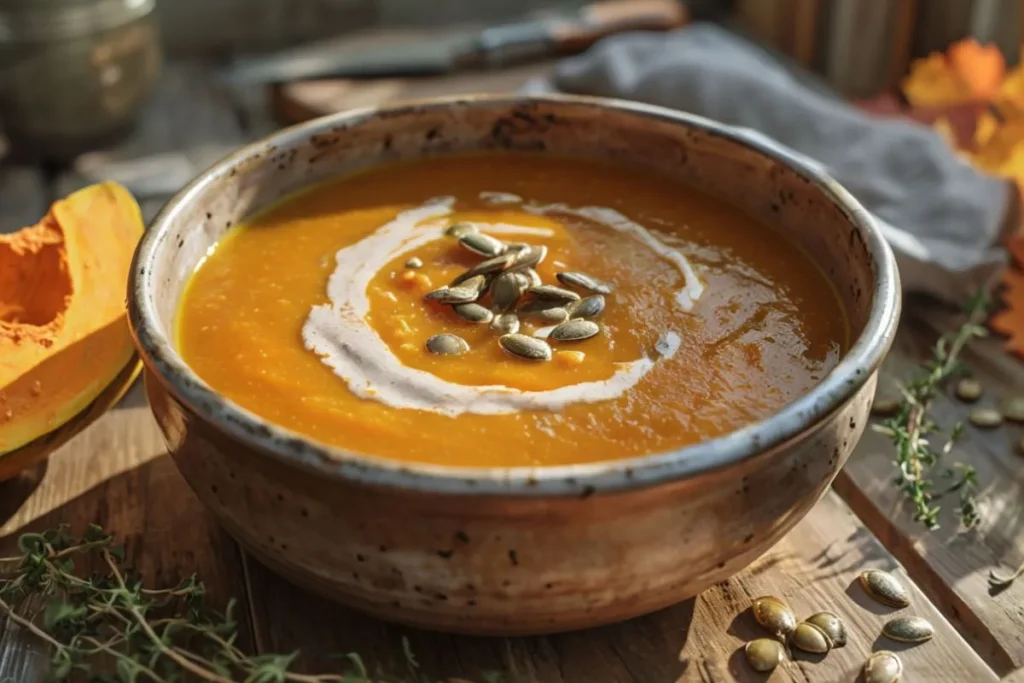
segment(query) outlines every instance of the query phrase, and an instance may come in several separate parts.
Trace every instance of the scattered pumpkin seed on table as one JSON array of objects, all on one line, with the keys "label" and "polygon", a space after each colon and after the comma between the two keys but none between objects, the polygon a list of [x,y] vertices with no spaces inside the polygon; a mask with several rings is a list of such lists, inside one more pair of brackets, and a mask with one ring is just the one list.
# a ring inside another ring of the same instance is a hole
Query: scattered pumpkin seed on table
[{"label": "scattered pumpkin seed on table", "polygon": [[755,671],[762,672],[772,671],[782,662],[784,651],[782,644],[777,640],[769,638],[761,638],[748,642],[744,647],[744,654],[747,661]]},{"label": "scattered pumpkin seed on table", "polygon": [[968,418],[972,425],[981,429],[993,429],[1002,425],[1003,421],[1003,415],[994,409],[988,408],[976,408],[970,411]]},{"label": "scattered pumpkin seed on table", "polygon": [[887,606],[900,608],[909,606],[910,602],[908,593],[900,581],[890,574],[884,571],[872,569],[861,573],[859,580],[866,593],[876,601]]},{"label": "scattered pumpkin seed on table", "polygon": [[1024,396],[1015,396],[1006,398],[1000,403],[1000,411],[1006,420],[1016,423],[1024,423]]},{"label": "scattered pumpkin seed on table", "polygon": [[824,631],[818,627],[808,622],[804,621],[797,624],[790,637],[790,644],[794,647],[805,652],[816,654],[827,654],[832,648],[832,642]]},{"label": "scattered pumpkin seed on table", "polygon": [[921,643],[930,640],[934,635],[934,628],[926,619],[915,616],[893,618],[885,624],[882,630],[883,635],[892,640],[904,643]]},{"label": "scattered pumpkin seed on table", "polygon": [[864,683],[895,683],[900,679],[903,669],[902,661],[895,653],[888,651],[879,651],[871,654],[864,666]]},{"label": "scattered pumpkin seed on table", "polygon": [[833,648],[840,648],[846,645],[847,640],[847,636],[844,622],[838,616],[831,612],[826,611],[822,611],[814,614],[806,619],[805,621],[819,628],[827,635],[831,642]]},{"label": "scattered pumpkin seed on table", "polygon": [[894,415],[898,412],[900,405],[899,400],[888,398],[880,398],[876,397],[872,404],[871,409],[872,415],[879,417],[889,417]]},{"label": "scattered pumpkin seed on table", "polygon": [[956,395],[961,401],[968,402],[973,402],[978,400],[981,396],[983,392],[983,388],[980,382],[972,378],[963,378],[957,384],[955,390]]},{"label": "scattered pumpkin seed on table", "polygon": [[426,347],[429,352],[438,355],[461,355],[469,350],[469,344],[463,339],[457,335],[449,333],[443,333],[430,337],[426,342]]},{"label": "scattered pumpkin seed on table", "polygon": [[794,614],[787,604],[780,599],[773,596],[763,596],[753,600],[752,609],[756,622],[773,635],[780,636],[785,636],[791,633],[796,627],[797,622]]}]

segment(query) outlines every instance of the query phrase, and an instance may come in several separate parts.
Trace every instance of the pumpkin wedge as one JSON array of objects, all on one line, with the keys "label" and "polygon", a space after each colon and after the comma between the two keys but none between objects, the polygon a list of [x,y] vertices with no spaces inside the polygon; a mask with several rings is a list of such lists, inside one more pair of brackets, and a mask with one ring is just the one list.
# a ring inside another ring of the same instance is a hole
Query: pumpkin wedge
[{"label": "pumpkin wedge", "polygon": [[56,202],[38,224],[0,238],[0,457],[67,423],[94,402],[122,371],[135,354],[126,318],[125,295],[129,266],[144,227],[137,201],[121,186],[108,182],[89,187]]}]

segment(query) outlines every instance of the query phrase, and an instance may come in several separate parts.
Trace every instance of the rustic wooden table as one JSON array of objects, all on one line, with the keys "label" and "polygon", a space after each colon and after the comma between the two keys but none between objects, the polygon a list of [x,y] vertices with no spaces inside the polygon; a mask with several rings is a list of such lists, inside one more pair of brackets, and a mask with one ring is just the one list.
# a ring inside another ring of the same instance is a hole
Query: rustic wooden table
[{"label": "rustic wooden table", "polygon": [[[389,625],[327,603],[283,581],[245,555],[212,521],[176,471],[138,386],[113,410],[53,456],[48,463],[0,486],[0,556],[8,554],[18,534],[67,522],[77,527],[96,522],[126,541],[130,561],[154,583],[167,584],[196,571],[203,579],[215,604],[238,598],[243,646],[254,653],[302,651],[298,664],[308,672],[338,670],[334,652],[358,652],[371,665],[402,678],[407,666],[402,644],[405,637],[430,680],[481,680],[486,671],[506,672],[504,680],[561,683],[625,683],[759,681],[838,682],[860,680],[858,670],[873,649],[900,649],[907,670],[902,680],[927,683],[1021,680],[1024,663],[1024,582],[992,595],[986,581],[989,568],[1013,568],[1024,558],[1024,459],[1013,450],[1020,433],[1014,427],[983,433],[970,428],[956,453],[979,471],[984,522],[971,532],[960,532],[950,513],[935,533],[920,530],[892,487],[892,449],[884,439],[868,434],[829,492],[803,522],[774,549],[737,576],[676,607],[622,624],[583,632],[536,638],[490,639],[446,636]],[[127,160],[143,155],[180,154],[179,165],[204,165],[230,147],[274,128],[264,92],[227,92],[214,86],[198,66],[172,65],[135,135],[110,153],[113,159]],[[848,620],[850,644],[823,657],[797,656],[768,677],[748,669],[739,650],[744,641],[760,634],[749,611],[751,597],[769,593],[785,598],[800,614],[829,608]],[[90,181],[83,172],[0,167],[0,232],[35,222],[51,200]],[[857,574],[869,567],[882,567],[900,576],[912,589],[911,613],[927,617],[938,630],[931,643],[904,649],[877,636],[890,611],[866,601],[856,583]],[[909,302],[897,346],[886,363],[882,391],[888,391],[924,354],[939,332],[955,322],[955,316],[926,302]],[[371,103],[411,93],[514,89],[536,69],[494,77],[321,89],[321,98]],[[975,346],[966,357],[987,388],[984,403],[1024,387],[1024,364],[1003,354],[996,339]],[[966,416],[966,407],[947,397],[937,401],[936,416],[949,424]],[[11,643],[11,627],[0,624],[0,680],[4,680],[4,643]],[[144,212],[150,218],[164,198],[142,197]]]}]

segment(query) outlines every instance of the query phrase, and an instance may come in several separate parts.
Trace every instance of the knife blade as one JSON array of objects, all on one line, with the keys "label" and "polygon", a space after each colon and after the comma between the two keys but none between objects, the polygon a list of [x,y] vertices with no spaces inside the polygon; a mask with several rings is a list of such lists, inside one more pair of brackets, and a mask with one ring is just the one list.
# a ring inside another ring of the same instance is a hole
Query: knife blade
[{"label": "knife blade", "polygon": [[583,7],[572,13],[525,21],[432,39],[358,48],[329,46],[236,61],[221,73],[222,81],[237,85],[260,85],[331,77],[372,78],[437,75],[470,68],[496,68],[521,62],[581,51],[602,37],[625,30],[668,30],[685,24],[697,14],[708,14],[729,4],[725,2],[683,2],[679,0],[603,0]]}]

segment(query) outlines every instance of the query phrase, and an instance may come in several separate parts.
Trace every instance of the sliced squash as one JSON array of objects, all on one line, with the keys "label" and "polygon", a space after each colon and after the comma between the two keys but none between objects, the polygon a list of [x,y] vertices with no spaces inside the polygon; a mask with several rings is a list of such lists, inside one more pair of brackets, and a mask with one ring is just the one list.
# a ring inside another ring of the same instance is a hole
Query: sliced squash
[{"label": "sliced squash", "polygon": [[56,202],[38,224],[0,238],[0,457],[64,425],[94,402],[133,359],[134,352],[126,316],[125,297],[129,266],[145,225],[136,201],[122,186],[107,182],[84,189]]}]

